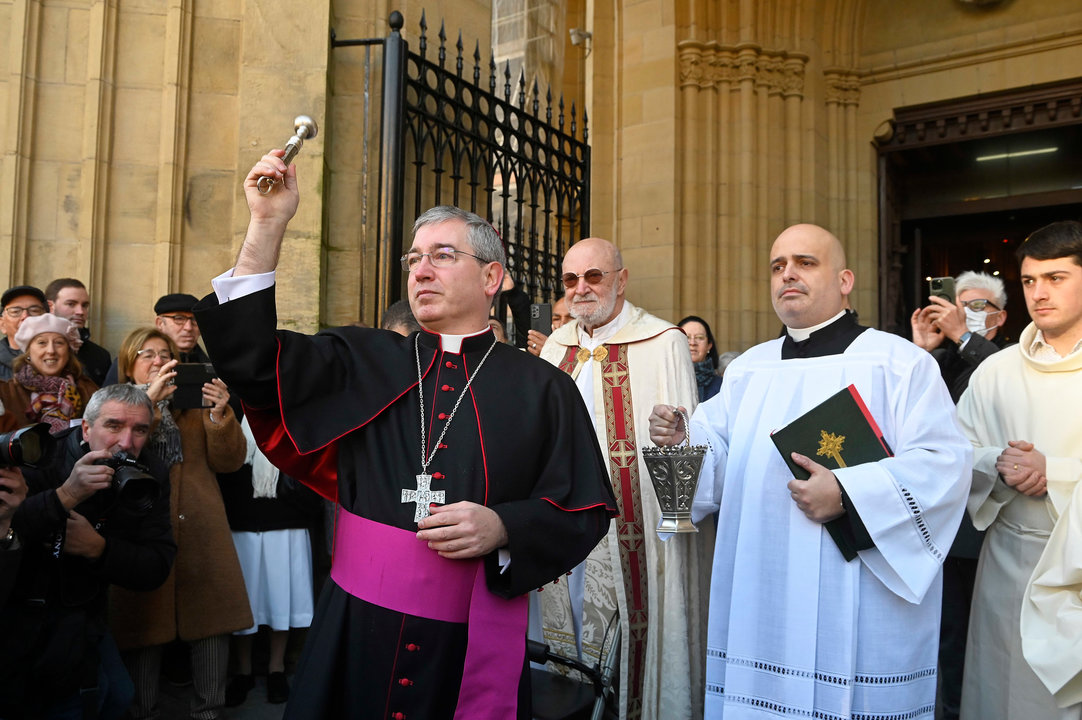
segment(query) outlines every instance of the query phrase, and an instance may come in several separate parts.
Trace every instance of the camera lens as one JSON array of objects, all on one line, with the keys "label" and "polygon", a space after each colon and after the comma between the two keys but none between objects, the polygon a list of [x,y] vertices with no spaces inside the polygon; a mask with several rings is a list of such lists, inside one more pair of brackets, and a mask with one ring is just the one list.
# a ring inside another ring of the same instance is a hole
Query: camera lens
[{"label": "camera lens", "polygon": [[50,433],[50,426],[46,423],[40,423],[0,435],[0,466],[17,466],[36,467],[46,463],[53,457],[56,447],[56,442]]}]

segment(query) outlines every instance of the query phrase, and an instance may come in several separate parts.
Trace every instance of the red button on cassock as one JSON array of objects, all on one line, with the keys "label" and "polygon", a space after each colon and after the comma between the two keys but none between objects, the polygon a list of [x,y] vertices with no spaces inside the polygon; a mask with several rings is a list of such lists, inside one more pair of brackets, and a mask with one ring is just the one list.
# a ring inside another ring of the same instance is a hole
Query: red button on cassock
[{"label": "red button on cassock", "polygon": [[448,360],[445,364],[446,367],[452,369],[457,369],[457,365],[449,361]]},{"label": "red button on cassock", "polygon": [[434,472],[431,476],[435,479],[444,479],[445,477],[442,473]]},{"label": "red button on cassock", "polygon": [[447,418],[447,414],[443,413],[439,413],[437,417],[440,420],[444,420]]},{"label": "red button on cassock", "polygon": [[451,386],[444,384],[441,389],[446,392],[453,391],[455,388]]},{"label": "red button on cassock", "polygon": [[415,683],[407,678],[401,678],[397,681],[399,685],[405,687],[411,686]]},{"label": "red button on cassock", "polygon": [[410,643],[405,646],[407,651],[412,652],[418,651],[421,647],[413,643]]},{"label": "red button on cassock", "polygon": [[406,720],[406,715],[401,712],[392,713],[390,717],[394,720]]}]

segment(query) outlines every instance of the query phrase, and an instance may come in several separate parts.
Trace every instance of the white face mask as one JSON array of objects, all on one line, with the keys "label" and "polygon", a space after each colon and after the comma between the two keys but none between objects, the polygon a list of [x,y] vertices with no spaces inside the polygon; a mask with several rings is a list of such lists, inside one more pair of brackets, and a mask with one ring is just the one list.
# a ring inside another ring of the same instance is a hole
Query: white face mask
[{"label": "white face mask", "polygon": [[990,313],[986,311],[974,311],[965,306],[964,310],[965,316],[965,322],[967,330],[975,334],[979,334],[983,336],[995,329],[995,326],[990,328],[986,327],[986,319],[988,315],[1000,312]]}]

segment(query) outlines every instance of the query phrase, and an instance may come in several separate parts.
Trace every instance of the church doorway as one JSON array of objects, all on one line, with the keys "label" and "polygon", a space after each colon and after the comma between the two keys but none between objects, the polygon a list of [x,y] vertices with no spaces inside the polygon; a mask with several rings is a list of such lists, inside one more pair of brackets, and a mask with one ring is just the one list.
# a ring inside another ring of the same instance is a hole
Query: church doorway
[{"label": "church doorway", "polygon": [[1015,342],[1029,320],[1021,287],[1015,251],[1029,233],[1052,222],[1067,219],[1082,220],[1082,203],[1046,205],[1022,209],[994,210],[973,214],[922,218],[903,221],[901,228],[903,238],[914,250],[906,256],[902,274],[911,279],[909,296],[905,298],[903,313],[906,318],[915,308],[928,304],[928,280],[933,277],[956,276],[966,270],[984,272],[1001,278],[1005,284],[1008,300],[1007,306],[1008,316],[1002,332],[1007,342]]},{"label": "church doorway", "polygon": [[1008,292],[1008,320],[1003,332],[1013,341],[1028,322],[1014,252],[1029,233],[1050,222],[1067,219],[1082,220],[1082,82],[1062,83],[897,110],[888,135],[878,139],[880,182],[880,315],[882,328],[909,337],[909,315],[927,302],[929,277],[956,276],[966,270],[983,271],[1003,278]]}]

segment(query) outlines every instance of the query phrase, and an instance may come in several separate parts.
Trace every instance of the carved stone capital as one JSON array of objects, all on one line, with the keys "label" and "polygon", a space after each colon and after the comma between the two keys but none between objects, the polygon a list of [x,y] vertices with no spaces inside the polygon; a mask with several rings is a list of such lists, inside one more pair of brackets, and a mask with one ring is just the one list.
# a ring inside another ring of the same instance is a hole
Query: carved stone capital
[{"label": "carved stone capital", "polygon": [[704,89],[709,88],[717,89],[737,83],[748,81],[753,82],[756,88],[765,89],[772,94],[781,94],[785,96],[803,95],[805,70],[808,58],[800,54],[765,50],[755,44],[743,44],[735,46],[724,46],[715,42],[682,41],[678,45],[681,87],[694,85]]},{"label": "carved stone capital", "polygon": [[855,74],[842,71],[830,70],[824,73],[826,84],[826,92],[825,99],[827,104],[852,105],[859,105],[861,88],[859,77]]}]

